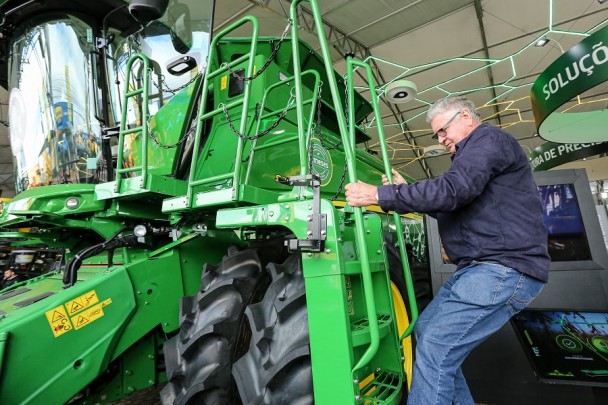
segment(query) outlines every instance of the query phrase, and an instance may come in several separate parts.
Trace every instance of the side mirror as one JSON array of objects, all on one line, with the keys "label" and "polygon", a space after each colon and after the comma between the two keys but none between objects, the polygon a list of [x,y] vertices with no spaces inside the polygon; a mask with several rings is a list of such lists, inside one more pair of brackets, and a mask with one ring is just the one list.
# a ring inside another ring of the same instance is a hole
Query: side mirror
[{"label": "side mirror", "polygon": [[128,8],[131,15],[138,21],[143,24],[146,24],[162,17],[165,13],[168,6],[169,0],[131,0]]}]

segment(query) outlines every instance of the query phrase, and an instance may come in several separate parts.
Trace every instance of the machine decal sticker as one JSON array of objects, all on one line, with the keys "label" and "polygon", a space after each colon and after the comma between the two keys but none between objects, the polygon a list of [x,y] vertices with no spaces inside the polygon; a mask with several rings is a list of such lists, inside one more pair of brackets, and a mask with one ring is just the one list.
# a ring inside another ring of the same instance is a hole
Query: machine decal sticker
[{"label": "machine decal sticker", "polygon": [[45,314],[55,337],[58,337],[63,334],[73,329],[72,325],[68,317],[65,309],[63,305],[57,307],[46,312]]},{"label": "machine decal sticker", "polygon": [[55,337],[58,337],[67,332],[74,329],[77,330],[90,323],[104,316],[103,308],[113,302],[110,297],[101,303],[94,289],[87,293],[80,296],[46,312],[47,319]]},{"label": "machine decal sticker", "polygon": [[222,78],[221,76],[220,89],[221,90],[225,90],[227,88],[228,80],[228,76],[223,76]]},{"label": "machine decal sticker", "polygon": [[324,148],[319,139],[313,137],[312,142],[312,172],[320,177],[321,186],[326,186],[331,180],[333,172],[333,164],[331,156],[325,147]]},{"label": "machine decal sticker", "polygon": [[100,303],[89,308],[75,316],[71,317],[71,320],[76,330],[77,330],[95,321],[104,316],[103,307],[104,307],[112,303],[112,299],[108,299]]},{"label": "machine decal sticker", "polygon": [[99,300],[95,291],[92,290],[87,293],[77,298],[66,303],[65,306],[70,316],[71,316],[99,302]]}]

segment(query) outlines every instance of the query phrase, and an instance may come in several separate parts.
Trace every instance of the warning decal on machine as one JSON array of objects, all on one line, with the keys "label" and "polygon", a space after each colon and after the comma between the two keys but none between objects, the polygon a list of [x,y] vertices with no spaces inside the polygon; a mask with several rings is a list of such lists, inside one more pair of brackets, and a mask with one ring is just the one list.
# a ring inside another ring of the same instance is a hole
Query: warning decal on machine
[{"label": "warning decal on machine", "polygon": [[65,309],[62,305],[46,312],[46,316],[55,337],[57,337],[73,329],[72,325],[66,313]]},{"label": "warning decal on machine", "polygon": [[100,303],[95,290],[89,292],[69,301],[64,304],[50,310],[45,313],[47,319],[55,337],[58,337],[71,330],[77,330],[91,323],[104,316],[103,307],[112,303],[111,297]]},{"label": "warning decal on machine", "polygon": [[104,316],[103,310],[102,308],[112,303],[111,299],[108,299],[100,303],[89,308],[75,316],[71,317],[71,321],[75,328],[77,330],[100,318]]},{"label": "warning decal on machine", "polygon": [[96,290],[91,290],[91,291],[77,298],[66,303],[65,306],[70,316],[71,316],[99,302],[99,300],[95,291]]}]

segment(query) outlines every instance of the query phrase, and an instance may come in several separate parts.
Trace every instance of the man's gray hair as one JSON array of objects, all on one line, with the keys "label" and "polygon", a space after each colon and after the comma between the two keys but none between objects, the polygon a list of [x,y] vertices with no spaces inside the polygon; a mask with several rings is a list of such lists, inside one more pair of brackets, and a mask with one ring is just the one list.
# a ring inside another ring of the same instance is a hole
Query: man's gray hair
[{"label": "man's gray hair", "polygon": [[429,124],[437,115],[446,111],[453,111],[454,113],[466,109],[470,112],[473,119],[479,122],[481,121],[480,115],[479,115],[473,102],[464,96],[449,96],[438,100],[428,109],[426,120]]}]

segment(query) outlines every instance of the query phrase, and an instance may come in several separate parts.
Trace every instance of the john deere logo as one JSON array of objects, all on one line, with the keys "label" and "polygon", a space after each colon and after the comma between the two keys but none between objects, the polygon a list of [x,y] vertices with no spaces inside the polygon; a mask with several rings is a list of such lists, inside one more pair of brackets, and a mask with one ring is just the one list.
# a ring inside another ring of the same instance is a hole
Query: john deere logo
[{"label": "john deere logo", "polygon": [[332,160],[330,155],[328,151],[323,147],[321,143],[317,138],[312,138],[312,172],[320,177],[321,186],[327,185],[331,180],[333,169]]}]

